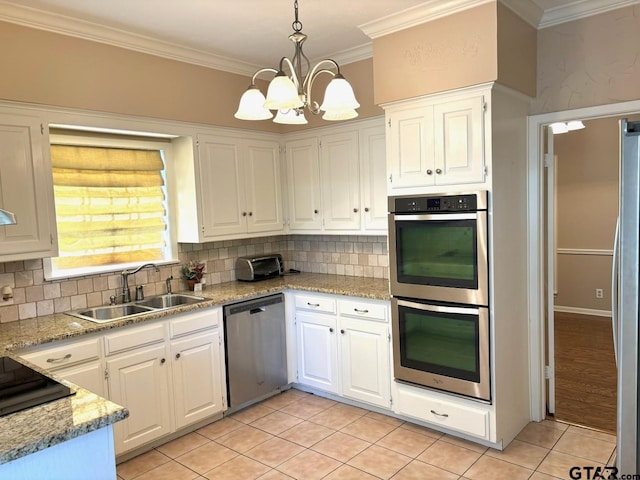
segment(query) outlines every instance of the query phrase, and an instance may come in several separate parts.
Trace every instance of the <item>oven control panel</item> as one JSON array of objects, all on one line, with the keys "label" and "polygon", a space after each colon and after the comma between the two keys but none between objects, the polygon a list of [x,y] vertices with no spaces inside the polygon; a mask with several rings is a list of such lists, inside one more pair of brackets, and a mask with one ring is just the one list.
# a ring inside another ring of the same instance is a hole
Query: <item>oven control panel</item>
[{"label": "oven control panel", "polygon": [[476,194],[461,194],[460,195],[424,196],[398,197],[394,198],[394,204],[392,210],[393,213],[445,212],[457,212],[478,211],[478,200]]}]

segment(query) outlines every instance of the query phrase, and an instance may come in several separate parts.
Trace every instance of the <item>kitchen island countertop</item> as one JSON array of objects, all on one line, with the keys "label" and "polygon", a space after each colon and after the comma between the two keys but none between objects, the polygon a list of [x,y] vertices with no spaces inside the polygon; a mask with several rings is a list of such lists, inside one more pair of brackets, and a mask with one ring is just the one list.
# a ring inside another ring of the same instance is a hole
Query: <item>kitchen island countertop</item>
[{"label": "kitchen island countertop", "polygon": [[[198,304],[169,309],[104,324],[89,322],[62,313],[13,322],[0,325],[0,352],[20,360],[13,352],[19,349],[108,330],[177,314],[183,312],[229,303],[247,298],[290,290],[298,290],[385,300],[389,299],[388,280],[323,274],[303,273],[285,275],[277,278],[256,282],[230,282],[208,286],[200,295],[208,299]],[[76,393],[75,395],[0,418],[0,465],[13,460],[93,431],[121,420],[129,415],[126,409],[79,387],[69,384]]]}]

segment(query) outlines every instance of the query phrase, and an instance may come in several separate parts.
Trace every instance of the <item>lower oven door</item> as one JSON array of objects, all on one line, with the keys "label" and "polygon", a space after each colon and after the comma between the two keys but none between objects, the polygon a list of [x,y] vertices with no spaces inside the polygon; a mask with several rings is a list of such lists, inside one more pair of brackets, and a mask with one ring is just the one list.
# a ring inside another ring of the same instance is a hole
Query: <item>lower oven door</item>
[{"label": "lower oven door", "polygon": [[440,305],[418,300],[392,298],[392,315],[394,370],[394,375],[397,380],[474,398],[487,402],[491,402],[490,362],[489,357],[489,313],[487,307]]}]

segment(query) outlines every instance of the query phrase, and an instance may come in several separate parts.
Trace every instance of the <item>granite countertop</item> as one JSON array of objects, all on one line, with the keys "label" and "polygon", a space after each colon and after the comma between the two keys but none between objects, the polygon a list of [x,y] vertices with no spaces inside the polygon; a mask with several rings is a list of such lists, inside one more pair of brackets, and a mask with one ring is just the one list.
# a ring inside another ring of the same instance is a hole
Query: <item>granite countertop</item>
[{"label": "granite countertop", "polygon": [[[231,282],[210,286],[199,294],[208,300],[197,304],[163,310],[108,323],[98,324],[62,314],[49,315],[0,325],[0,353],[26,363],[11,352],[27,347],[108,330],[161,318],[192,310],[230,303],[247,298],[290,290],[298,290],[385,300],[390,299],[388,280],[323,274],[302,273],[285,275],[281,277],[257,282]],[[5,463],[90,432],[124,419],[129,415],[125,408],[58,378],[51,374],[43,372],[72,387],[75,395],[0,418],[0,464]]]}]

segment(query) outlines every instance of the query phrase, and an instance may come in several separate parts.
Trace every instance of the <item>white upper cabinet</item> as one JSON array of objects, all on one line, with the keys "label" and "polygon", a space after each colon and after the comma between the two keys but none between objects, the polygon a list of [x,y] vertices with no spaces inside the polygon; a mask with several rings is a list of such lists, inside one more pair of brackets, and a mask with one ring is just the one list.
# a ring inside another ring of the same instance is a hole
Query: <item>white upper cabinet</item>
[{"label": "white upper cabinet", "polygon": [[359,134],[361,177],[361,204],[363,223],[363,228],[367,231],[378,231],[385,235],[388,228],[387,217],[386,162],[386,138],[384,124],[361,128]]},{"label": "white upper cabinet", "polygon": [[0,226],[0,257],[6,261],[48,257],[57,255],[57,241],[52,174],[47,131],[42,120],[34,114],[23,112],[19,110],[3,109],[0,113],[0,208],[15,213],[17,218],[17,225]]},{"label": "white upper cabinet", "polygon": [[276,233],[284,231],[283,201],[282,197],[280,147],[276,140],[262,137],[202,134],[198,134],[195,140],[195,151],[191,139],[184,137],[174,141],[176,165],[178,241],[198,243],[219,239],[241,238],[266,233]]},{"label": "white upper cabinet", "polygon": [[388,194],[393,195],[416,192],[422,187],[483,183],[485,179],[485,124],[484,120],[485,104],[489,91],[484,92],[476,90],[454,95],[448,94],[438,95],[387,105],[385,109],[387,120],[387,144]]},{"label": "white upper cabinet", "polygon": [[320,230],[322,226],[321,203],[318,140],[316,136],[292,141],[286,143],[286,167],[288,187],[289,225],[290,230]]}]

